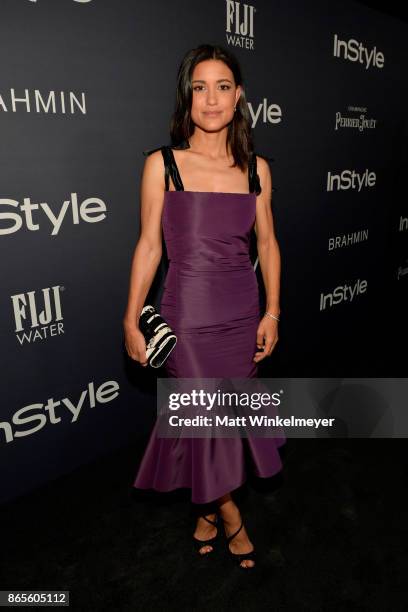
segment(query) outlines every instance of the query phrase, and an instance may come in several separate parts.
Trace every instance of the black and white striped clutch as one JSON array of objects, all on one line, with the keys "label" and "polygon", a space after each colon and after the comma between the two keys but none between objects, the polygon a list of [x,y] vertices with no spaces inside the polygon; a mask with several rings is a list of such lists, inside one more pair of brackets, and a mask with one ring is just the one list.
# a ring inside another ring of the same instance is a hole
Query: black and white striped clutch
[{"label": "black and white striped clutch", "polygon": [[156,310],[154,306],[147,305],[143,307],[139,320],[139,327],[145,338],[146,344],[146,352],[148,363],[151,367],[158,368],[164,363],[177,342],[177,337],[168,324]]}]

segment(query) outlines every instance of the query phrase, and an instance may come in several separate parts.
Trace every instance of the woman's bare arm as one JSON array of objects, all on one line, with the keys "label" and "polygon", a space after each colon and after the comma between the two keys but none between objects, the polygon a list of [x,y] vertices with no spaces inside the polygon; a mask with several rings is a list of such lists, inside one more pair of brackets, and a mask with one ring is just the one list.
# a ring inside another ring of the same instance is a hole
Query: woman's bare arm
[{"label": "woman's bare arm", "polygon": [[271,173],[268,162],[257,155],[257,168],[262,190],[257,198],[255,230],[257,238],[257,247],[260,267],[261,269],[266,292],[266,309],[274,315],[279,315],[280,311],[279,301],[280,295],[280,284],[281,260],[279,247],[275,236],[273,219],[271,206],[272,196],[272,180]]},{"label": "woman's bare arm", "polygon": [[161,150],[151,153],[146,159],[143,170],[140,189],[141,205],[141,225],[140,236],[134,251],[131,267],[130,275],[128,301],[123,320],[124,330],[138,328],[139,317],[149,290],[154,278],[162,256],[161,222],[164,196],[164,166]]}]

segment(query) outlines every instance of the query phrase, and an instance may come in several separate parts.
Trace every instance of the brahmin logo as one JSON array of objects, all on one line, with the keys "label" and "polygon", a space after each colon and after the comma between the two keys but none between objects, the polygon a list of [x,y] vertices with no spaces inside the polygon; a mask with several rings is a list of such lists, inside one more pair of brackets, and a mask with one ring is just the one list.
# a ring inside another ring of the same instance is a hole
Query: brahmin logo
[{"label": "brahmin logo", "polygon": [[24,96],[17,94],[15,88],[10,88],[10,90],[0,94],[0,112],[9,112],[18,113],[16,112],[55,114],[74,114],[78,111],[83,114],[87,114],[85,92],[81,92],[81,99],[72,91],[60,91],[50,90],[44,93],[37,89],[32,89],[24,88]]}]

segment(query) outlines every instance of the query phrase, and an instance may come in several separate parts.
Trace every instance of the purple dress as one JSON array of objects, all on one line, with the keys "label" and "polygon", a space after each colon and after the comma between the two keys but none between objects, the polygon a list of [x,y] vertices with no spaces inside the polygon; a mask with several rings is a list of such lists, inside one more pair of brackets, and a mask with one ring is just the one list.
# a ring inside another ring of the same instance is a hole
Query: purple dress
[{"label": "purple dress", "polygon": [[[248,169],[249,193],[201,192],[184,191],[171,147],[162,147],[166,173],[166,187],[162,220],[163,232],[169,259],[169,265],[159,310],[177,335],[178,341],[165,363],[167,376],[179,378],[257,378],[257,364],[252,360],[256,351],[256,334],[260,319],[258,285],[256,275],[249,256],[249,242],[256,215],[256,195],[261,190],[256,172],[256,155],[252,156]],[[268,478],[281,470],[282,465],[278,449],[286,438],[158,438],[156,421],[133,485],[138,488],[150,488],[160,491],[167,491],[182,487],[191,488],[191,502],[201,504],[208,503],[237,488],[246,480],[246,464],[243,446],[247,444],[255,475]],[[168,191],[168,175],[171,175],[176,191]]]}]

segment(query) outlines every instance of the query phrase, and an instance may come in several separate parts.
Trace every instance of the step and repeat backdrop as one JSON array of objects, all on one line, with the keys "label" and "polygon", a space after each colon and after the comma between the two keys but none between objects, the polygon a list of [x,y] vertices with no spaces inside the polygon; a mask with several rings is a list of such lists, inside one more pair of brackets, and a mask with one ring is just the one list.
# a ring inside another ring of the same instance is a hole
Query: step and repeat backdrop
[{"label": "step and repeat backdrop", "polygon": [[[0,503],[10,500],[148,433],[156,417],[156,377],[165,373],[141,367],[127,358],[123,343],[122,319],[126,307],[131,259],[139,236],[140,182],[145,150],[169,143],[169,122],[174,105],[177,68],[186,51],[202,43],[221,44],[237,55],[242,67],[257,152],[270,158],[274,189],[272,207],[282,259],[280,336],[273,356],[262,364],[261,376],[373,375],[369,368],[385,349],[384,338],[404,327],[408,273],[408,203],[403,185],[407,174],[407,24],[351,1],[254,0],[250,2],[166,0],[2,0],[0,10],[1,63],[0,116],[1,369],[3,386],[0,416]],[[147,299],[158,305],[166,269],[164,257]],[[263,286],[254,243],[252,253],[263,299]]]}]

